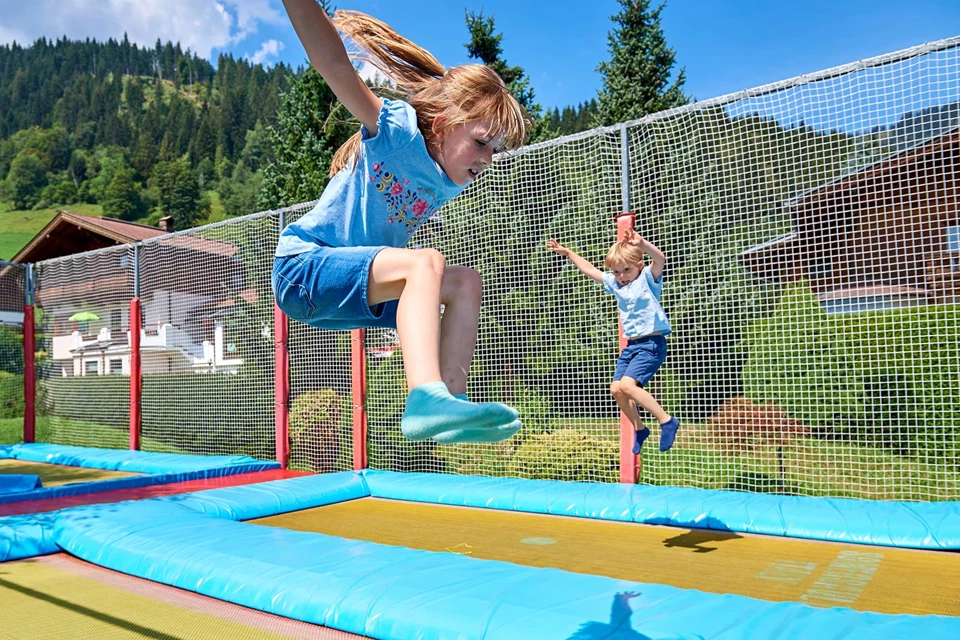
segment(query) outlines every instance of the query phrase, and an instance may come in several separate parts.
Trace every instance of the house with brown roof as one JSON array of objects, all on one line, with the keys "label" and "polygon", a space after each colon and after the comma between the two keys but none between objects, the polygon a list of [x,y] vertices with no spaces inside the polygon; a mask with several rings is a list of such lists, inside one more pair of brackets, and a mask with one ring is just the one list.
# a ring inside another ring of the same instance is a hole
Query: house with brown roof
[{"label": "house with brown roof", "polygon": [[807,281],[827,312],[836,313],[960,302],[960,126],[801,194],[783,204],[790,217],[792,231],[751,248],[739,255],[740,262],[758,278],[780,282]]},{"label": "house with brown roof", "polygon": [[[54,375],[71,376],[130,374],[130,303],[135,291],[135,278],[139,277],[142,322],[140,351],[144,373],[199,372],[236,372],[243,365],[226,333],[226,318],[238,301],[255,302],[257,291],[244,286],[245,274],[236,245],[194,234],[173,234],[169,219],[161,220],[161,228],[61,211],[12,260],[21,264],[34,263],[35,306],[42,310],[42,332],[51,338],[49,348]],[[139,272],[134,268],[139,256]]]}]

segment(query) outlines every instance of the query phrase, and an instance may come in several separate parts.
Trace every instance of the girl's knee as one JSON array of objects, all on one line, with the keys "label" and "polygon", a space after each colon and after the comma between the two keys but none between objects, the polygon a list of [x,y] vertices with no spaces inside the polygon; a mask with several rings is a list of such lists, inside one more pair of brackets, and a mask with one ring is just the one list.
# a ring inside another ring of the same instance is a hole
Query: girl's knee
[{"label": "girl's knee", "polygon": [[479,305],[482,295],[482,278],[478,271],[468,267],[458,266],[450,266],[445,269],[444,274],[442,297],[444,303],[455,301],[471,301]]},{"label": "girl's knee", "polygon": [[466,267],[458,267],[457,274],[458,286],[466,293],[479,298],[482,294],[482,278],[478,271],[472,268]]},{"label": "girl's knee", "polygon": [[414,266],[421,269],[428,270],[439,277],[443,277],[446,262],[444,257],[437,249],[418,249],[413,252]]}]

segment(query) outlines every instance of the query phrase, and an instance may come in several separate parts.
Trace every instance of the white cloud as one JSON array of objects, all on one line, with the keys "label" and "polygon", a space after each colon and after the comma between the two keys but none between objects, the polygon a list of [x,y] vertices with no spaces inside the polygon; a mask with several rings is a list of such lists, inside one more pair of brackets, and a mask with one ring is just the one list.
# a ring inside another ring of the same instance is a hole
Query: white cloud
[{"label": "white cloud", "polygon": [[30,0],[18,2],[4,2],[3,25],[0,29],[0,43],[6,44],[15,40],[25,46],[42,36],[54,39],[64,36],[73,39],[93,38],[101,41],[111,37],[121,39],[125,32],[131,41],[141,46],[153,47],[157,40],[178,42],[203,58],[209,58],[213,49],[224,49],[256,32],[260,24],[283,24],[287,19],[267,0]]},{"label": "white cloud", "polygon": [[354,66],[359,76],[365,81],[369,81],[376,86],[387,84],[392,84],[376,66],[366,61],[354,61]]},{"label": "white cloud", "polygon": [[284,44],[274,39],[270,39],[262,43],[261,47],[256,53],[251,56],[247,56],[247,59],[253,64],[262,64],[269,58],[276,57],[280,51],[284,49]]}]

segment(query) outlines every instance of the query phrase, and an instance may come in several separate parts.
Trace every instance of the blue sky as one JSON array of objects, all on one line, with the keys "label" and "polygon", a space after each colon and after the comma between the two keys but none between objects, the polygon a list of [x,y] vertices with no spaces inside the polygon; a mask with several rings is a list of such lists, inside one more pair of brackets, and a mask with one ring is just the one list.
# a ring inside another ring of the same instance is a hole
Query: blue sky
[{"label": "blue sky", "polygon": [[[687,93],[702,100],[935,40],[960,35],[960,1],[956,0],[803,0],[793,3],[765,0],[671,0],[662,14],[666,40],[677,52],[678,64],[687,70]],[[596,65],[608,58],[607,35],[620,5],[616,0],[533,2],[490,0],[468,5],[444,0],[406,0],[402,2],[359,0],[334,6],[364,11],[379,18],[430,51],[447,66],[469,62],[464,46],[468,39],[464,18],[465,9],[494,16],[508,63],[522,66],[530,76],[538,100],[546,107],[564,107],[595,97],[601,82]],[[0,0],[0,43],[29,42],[40,36],[103,39],[127,34],[135,42],[151,46],[157,38],[175,40],[214,61],[219,50],[271,64],[279,60],[296,66],[303,63],[306,56],[287,20],[280,0],[41,0]]]}]

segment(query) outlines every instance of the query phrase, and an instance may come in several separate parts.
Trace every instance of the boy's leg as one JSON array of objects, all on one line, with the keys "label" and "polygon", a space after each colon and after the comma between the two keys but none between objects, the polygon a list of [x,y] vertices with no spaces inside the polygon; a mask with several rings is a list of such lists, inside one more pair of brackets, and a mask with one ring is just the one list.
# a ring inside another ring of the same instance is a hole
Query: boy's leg
[{"label": "boy's leg", "polygon": [[659,450],[664,451],[671,447],[675,438],[677,430],[680,425],[679,420],[670,416],[661,406],[656,399],[633,379],[625,376],[622,380],[629,382],[623,388],[624,392],[639,405],[655,416],[660,425],[661,431]]},{"label": "boy's leg", "polygon": [[615,380],[611,385],[611,392],[623,413],[634,426],[635,434],[635,440],[631,451],[635,454],[639,454],[642,448],[644,442],[651,433],[641,419],[637,410],[635,402],[626,394],[620,380]]},{"label": "boy's leg", "polygon": [[656,399],[632,378],[624,376],[621,381],[622,388],[629,398],[654,416],[661,424],[670,420],[670,416],[661,406]]},{"label": "boy's leg", "polygon": [[476,404],[456,399],[449,393],[440,372],[440,295],[445,268],[444,256],[434,250],[414,250],[387,248],[378,253],[370,267],[367,296],[370,305],[397,299],[397,329],[404,356],[405,371],[410,392],[401,425],[404,435],[415,440],[431,438],[447,432],[466,428],[487,430],[492,437],[517,420],[519,412],[501,403]]}]

